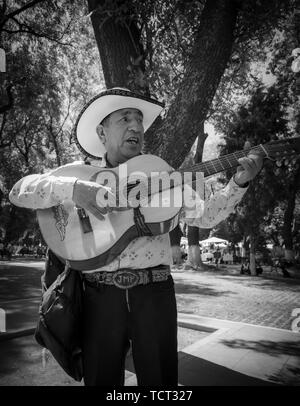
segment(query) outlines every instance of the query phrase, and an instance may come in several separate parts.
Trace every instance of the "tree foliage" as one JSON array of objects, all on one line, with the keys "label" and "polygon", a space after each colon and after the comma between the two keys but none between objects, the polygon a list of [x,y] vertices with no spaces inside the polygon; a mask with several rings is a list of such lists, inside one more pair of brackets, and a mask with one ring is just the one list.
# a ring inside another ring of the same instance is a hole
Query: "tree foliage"
[{"label": "tree foliage", "polygon": [[[19,1],[4,8],[5,23],[1,23],[1,46],[5,49],[7,57],[7,72],[1,74],[2,89],[10,85],[13,104],[0,115],[0,166],[2,195],[0,216],[3,229],[13,229],[15,225],[5,226],[7,222],[4,218],[12,210],[6,194],[16,181],[26,174],[43,172],[79,157],[72,135],[72,128],[80,107],[90,98],[91,94],[96,94],[101,85],[103,79],[99,68],[97,50],[93,40],[93,34],[86,15],[87,11],[80,6],[63,2],[29,2],[27,8],[23,8],[24,2]],[[17,219],[20,210],[16,208],[12,217],[21,230],[25,224]],[[32,214],[28,219],[28,228],[36,228]],[[22,12],[13,14],[21,8]],[[49,25],[49,15],[52,21]]]},{"label": "tree foliage", "polygon": [[[294,161],[279,160],[275,163],[267,160],[259,176],[251,182],[247,195],[240,204],[236,213],[226,221],[228,228],[234,233],[242,233],[245,238],[252,238],[253,248],[257,247],[258,242],[262,236],[271,236],[265,231],[275,224],[274,214],[278,212],[278,207],[285,207],[289,200],[291,186],[295,187],[294,183],[295,177],[299,170],[299,165]],[[234,114],[230,123],[224,128],[226,144],[223,148],[224,153],[242,149],[245,142],[255,145],[268,142],[272,140],[286,138],[293,134],[287,118],[282,97],[281,90],[276,84],[267,89],[262,86],[257,88],[248,104],[240,108],[238,112]],[[281,234],[283,229],[281,226]]]},{"label": "tree foliage", "polygon": [[[204,143],[204,132],[200,131],[205,120],[213,118],[218,129],[225,132],[229,141],[258,127],[250,138],[254,142],[262,136],[267,139],[276,127],[277,136],[285,136],[298,126],[297,109],[292,107],[297,83],[285,77],[290,61],[285,57],[299,41],[296,36],[298,15],[295,0],[252,0],[245,2],[238,0],[213,0],[207,1],[173,0],[166,2],[159,0],[89,0],[85,2],[41,1],[3,2],[0,12],[0,47],[5,49],[7,56],[7,73],[1,77],[1,87],[7,91],[5,109],[0,116],[0,162],[2,195],[2,205],[8,204],[5,195],[15,181],[25,174],[42,171],[71,160],[79,153],[74,147],[71,131],[74,120],[80,109],[89,98],[95,95],[104,84],[104,77],[107,86],[125,86],[166,100],[166,111],[161,120],[157,120],[152,129],[147,133],[145,151],[159,154],[175,167],[179,167],[189,153],[197,137]],[[277,77],[277,87],[267,94],[259,82],[259,76],[253,67],[271,60],[270,73]],[[280,99],[282,121],[275,125],[270,117],[266,124],[257,103],[274,106],[264,112],[274,118],[275,101]],[[235,112],[251,96],[254,103],[245,106],[247,118],[243,118],[242,109],[236,116]],[[281,90],[278,95],[279,81],[282,80]],[[285,121],[293,122],[291,129]],[[100,53],[96,53],[96,39]]]},{"label": "tree foliage", "polygon": [[[250,94],[250,99],[247,103],[243,98],[237,98],[237,102],[230,106],[224,103],[222,109],[214,116],[217,129],[226,135],[225,139],[226,145],[222,152],[228,152],[238,149],[242,149],[246,140],[254,145],[290,136],[296,136],[299,132],[299,73],[294,73],[291,67],[293,60],[293,50],[300,45],[299,22],[300,12],[296,7],[291,10],[280,20],[280,24],[268,46],[266,54],[266,73],[272,75],[272,85],[261,83],[256,77],[256,85]],[[296,246],[299,232],[296,227],[297,199],[300,187],[300,174],[299,163],[295,158],[291,163],[277,162],[275,166],[267,162],[259,178],[252,182],[248,195],[251,195],[251,199],[245,199],[239,208],[238,213],[228,219],[227,224],[232,230],[242,228],[245,237],[254,236],[253,244],[256,245],[261,236],[273,242],[284,244],[287,250]]]}]

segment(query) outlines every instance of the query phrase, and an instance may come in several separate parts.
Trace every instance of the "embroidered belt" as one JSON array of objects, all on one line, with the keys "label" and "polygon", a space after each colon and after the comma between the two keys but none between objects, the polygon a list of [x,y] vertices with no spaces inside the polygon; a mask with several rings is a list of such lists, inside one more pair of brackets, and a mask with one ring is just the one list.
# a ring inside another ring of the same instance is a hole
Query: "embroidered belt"
[{"label": "embroidered belt", "polygon": [[89,274],[84,274],[84,278],[87,284],[94,287],[98,287],[102,284],[107,285],[113,285],[119,288],[124,289],[128,289],[138,285],[145,285],[151,282],[157,282],[166,281],[170,274],[170,269],[168,266],[162,267],[158,267],[134,270],[129,268],[123,268],[119,270],[114,272],[110,272],[102,271]]}]

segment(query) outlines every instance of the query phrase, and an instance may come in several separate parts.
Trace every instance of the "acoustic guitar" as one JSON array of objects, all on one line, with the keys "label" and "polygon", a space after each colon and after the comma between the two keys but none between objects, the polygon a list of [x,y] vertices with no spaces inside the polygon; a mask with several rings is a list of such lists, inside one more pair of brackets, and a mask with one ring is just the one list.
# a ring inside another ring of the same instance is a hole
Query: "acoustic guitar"
[{"label": "acoustic guitar", "polygon": [[[177,172],[183,175],[188,172],[193,174],[192,178],[183,176],[170,182],[153,182],[153,177],[165,174],[169,177],[175,172],[163,159],[152,155],[140,155],[115,168],[104,168],[88,165],[69,165],[53,170],[52,176],[67,176],[76,177],[81,180],[93,181],[106,186],[109,179],[116,180],[114,192],[120,201],[120,190],[127,201],[126,207],[119,210],[107,213],[102,220],[97,218],[90,213],[72,203],[68,202],[46,209],[37,209],[37,215],[40,228],[45,241],[52,251],[61,259],[68,262],[73,269],[80,270],[91,270],[108,264],[120,254],[134,238],[147,235],[158,235],[170,232],[178,223],[182,204],[178,204],[181,200],[184,183],[194,183],[199,173],[206,177],[237,167],[239,158],[247,156],[250,151],[256,152],[274,161],[291,156],[296,158],[300,153],[300,137],[272,142],[222,156],[218,158],[198,164]],[[129,196],[138,186],[138,191],[135,195],[135,204],[131,206]],[[142,172],[144,177],[136,176]],[[136,204],[137,199],[141,204]]]}]

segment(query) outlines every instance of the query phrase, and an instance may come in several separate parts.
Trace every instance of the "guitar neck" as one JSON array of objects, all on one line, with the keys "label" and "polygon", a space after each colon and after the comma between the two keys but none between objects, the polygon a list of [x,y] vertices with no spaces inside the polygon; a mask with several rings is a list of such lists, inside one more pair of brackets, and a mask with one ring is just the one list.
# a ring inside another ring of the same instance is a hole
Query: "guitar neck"
[{"label": "guitar neck", "polygon": [[[157,193],[167,189],[173,188],[177,186],[181,186],[185,183],[193,183],[197,178],[197,173],[201,172],[205,178],[215,174],[235,168],[240,165],[239,159],[247,156],[251,152],[259,154],[264,158],[270,159],[274,161],[280,159],[291,156],[298,156],[300,153],[300,137],[294,137],[281,140],[276,140],[267,144],[263,144],[239,151],[234,152],[209,161],[205,161],[187,168],[165,172],[167,177],[174,173],[179,172],[181,175],[180,179],[169,179],[170,182],[158,182],[158,186],[152,189],[152,181],[155,177],[159,179],[161,175],[155,175],[154,178],[148,176],[148,196],[153,193]],[[128,185],[127,189],[128,193],[136,184],[135,182]],[[186,181],[184,174],[188,172],[191,173],[192,177],[188,177]]]},{"label": "guitar neck", "polygon": [[250,151],[256,151],[266,156],[266,153],[261,145],[258,146],[249,148],[245,150],[234,152],[209,161],[205,161],[201,163],[194,165],[190,168],[186,168],[179,171],[183,173],[189,171],[194,173],[198,172],[202,172],[205,178],[215,174],[237,167],[239,164],[238,160],[243,157],[247,156]]},{"label": "guitar neck", "polygon": [[[267,156],[265,146],[251,147],[251,148],[225,155],[213,160],[203,162],[188,168],[181,169],[177,171],[171,171],[167,173],[170,175],[174,172],[178,172],[181,173],[181,178],[178,180],[170,179],[170,183],[166,182],[159,182],[154,188],[153,186],[151,177],[148,178],[148,196],[154,193],[161,192],[164,190],[173,188],[180,185],[182,186],[186,183],[193,183],[197,178],[196,176],[197,172],[203,173],[204,177],[207,177],[226,170],[239,166],[238,160],[243,157],[247,156],[250,151],[256,151],[264,154],[262,155]],[[186,179],[185,174],[188,172],[192,174],[191,178]],[[128,190],[129,190],[136,185],[129,185]]]}]

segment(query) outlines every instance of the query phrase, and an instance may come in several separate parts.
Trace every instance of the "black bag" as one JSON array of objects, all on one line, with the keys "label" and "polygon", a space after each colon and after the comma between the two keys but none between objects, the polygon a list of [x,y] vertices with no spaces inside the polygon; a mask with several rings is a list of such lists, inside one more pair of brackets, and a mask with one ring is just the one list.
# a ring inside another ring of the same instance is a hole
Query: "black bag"
[{"label": "black bag", "polygon": [[[50,250],[46,262],[46,271],[42,278],[43,292],[42,300],[39,311],[39,318],[35,333],[35,339],[41,346],[48,349],[59,364],[67,374],[77,381],[81,381],[83,376],[82,357],[82,297],[83,289],[81,276],[79,272],[64,266]],[[47,283],[52,282],[50,286]]]}]

